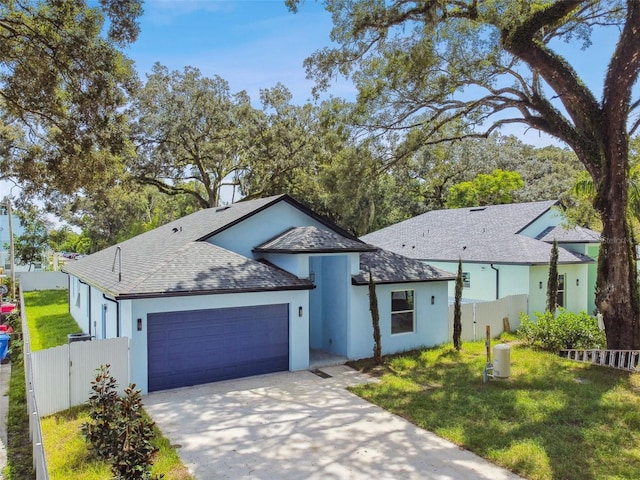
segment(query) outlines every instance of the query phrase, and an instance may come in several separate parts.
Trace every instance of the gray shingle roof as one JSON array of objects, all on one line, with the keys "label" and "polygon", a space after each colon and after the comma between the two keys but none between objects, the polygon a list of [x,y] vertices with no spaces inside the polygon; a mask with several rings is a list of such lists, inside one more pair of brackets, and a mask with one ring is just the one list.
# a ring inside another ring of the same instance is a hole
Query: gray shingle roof
[{"label": "gray shingle roof", "polygon": [[[133,286],[129,295],[134,297],[147,296],[155,296],[159,293],[192,293],[206,294],[213,293],[246,292],[287,289],[308,289],[313,287],[313,283],[299,278],[283,270],[272,267],[206,242],[189,242],[176,251],[171,260],[157,266],[157,268]],[[127,293],[122,293],[119,298],[127,298]]]},{"label": "gray shingle roof", "polygon": [[[525,236],[519,233],[555,205],[555,201],[525,203],[431,211],[426,213],[361,237],[361,240],[387,250],[416,259],[431,261],[456,261],[460,258],[466,262],[515,264],[545,264],[549,262],[551,246],[549,243]],[[559,263],[576,263],[593,262],[589,258],[561,248],[559,254]]]},{"label": "gray shingle roof", "polygon": [[455,274],[433,267],[421,261],[413,259],[387,251],[380,249],[376,251],[360,253],[360,274],[352,276],[352,283],[358,285],[368,284],[369,280],[369,272],[371,272],[374,282],[379,284],[390,283],[403,283],[433,281],[446,281],[455,279]]},{"label": "gray shingle roof", "polygon": [[556,240],[560,243],[600,243],[600,234],[592,230],[581,227],[577,227],[569,229],[557,226],[548,231],[545,235],[539,238],[539,240],[550,243]]},{"label": "gray shingle roof", "polygon": [[376,247],[368,245],[359,240],[347,238],[335,232],[318,228],[314,226],[306,226],[302,227],[293,227],[282,234],[268,241],[254,249],[255,252],[272,253],[323,253],[346,252],[360,252],[376,250]]},{"label": "gray shingle roof", "polygon": [[[233,204],[228,207],[205,209],[68,264],[62,270],[114,296],[121,297],[141,295],[150,296],[171,295],[231,291],[313,288],[311,284],[289,274],[204,242],[198,242],[281,200],[291,201],[286,195],[267,198]],[[214,274],[214,267],[218,273]]]}]

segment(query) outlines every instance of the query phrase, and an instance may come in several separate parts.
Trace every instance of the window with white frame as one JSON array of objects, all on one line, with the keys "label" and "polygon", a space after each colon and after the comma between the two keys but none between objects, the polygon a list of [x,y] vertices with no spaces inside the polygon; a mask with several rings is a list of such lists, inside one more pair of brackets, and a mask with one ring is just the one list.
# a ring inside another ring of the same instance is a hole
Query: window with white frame
[{"label": "window with white frame", "polygon": [[463,287],[466,288],[470,288],[470,272],[464,272],[462,273]]},{"label": "window with white frame", "polygon": [[560,274],[558,275],[557,302],[557,306],[560,307],[565,307],[565,276],[564,274]]},{"label": "window with white frame", "polygon": [[414,290],[404,290],[400,291],[391,291],[391,334],[407,333],[414,332],[414,320],[415,314]]}]

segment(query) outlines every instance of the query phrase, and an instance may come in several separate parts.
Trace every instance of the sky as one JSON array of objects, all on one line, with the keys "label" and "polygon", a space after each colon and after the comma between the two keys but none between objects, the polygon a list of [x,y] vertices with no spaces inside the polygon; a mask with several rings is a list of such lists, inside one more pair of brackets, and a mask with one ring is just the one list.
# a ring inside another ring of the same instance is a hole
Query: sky
[{"label": "sky", "polygon": [[[255,106],[258,106],[260,89],[274,87],[279,81],[292,92],[295,104],[310,101],[313,81],[307,79],[303,64],[305,59],[317,50],[330,45],[331,17],[324,9],[320,1],[307,0],[301,5],[296,15],[288,11],[283,0],[145,0],[139,39],[124,52],[134,61],[142,80],[156,61],[172,70],[183,70],[185,66],[198,67],[206,77],[218,75],[229,82],[232,93],[244,90],[249,94]],[[617,31],[595,32],[592,46],[584,51],[578,43],[557,45],[596,95],[600,98],[606,66],[614,47]],[[512,126],[501,133],[517,135],[523,142],[538,146],[561,143],[523,126]],[[355,89],[347,81],[339,81],[329,90],[328,95],[355,99]]]},{"label": "sky", "polygon": [[[295,104],[312,100],[311,89],[315,83],[307,78],[302,62],[315,51],[330,45],[331,17],[318,0],[305,0],[296,15],[288,11],[283,0],[145,0],[144,13],[140,20],[141,31],[137,41],[125,49],[125,54],[134,61],[139,76],[144,80],[156,61],[172,70],[182,71],[185,66],[197,67],[207,77],[219,76],[228,82],[233,93],[246,90],[255,106],[259,106],[259,90],[265,88],[270,88],[280,82],[291,91]],[[606,66],[613,50],[617,31],[594,33],[592,47],[583,51],[580,44],[563,44],[558,46],[596,96],[600,99]],[[547,145],[563,145],[551,138],[519,124],[502,130],[502,134],[513,134],[526,143],[541,147]],[[346,81],[340,81],[331,87],[327,95],[355,99],[355,88]],[[0,199],[8,194],[11,185],[0,183]]]},{"label": "sky", "polygon": [[[136,42],[124,52],[134,61],[141,77],[150,72],[153,63],[158,62],[172,70],[183,70],[185,66],[197,67],[207,77],[218,75],[229,82],[232,93],[246,90],[254,103],[258,102],[260,89],[270,88],[281,82],[292,92],[295,103],[303,103],[311,98],[312,80],[307,80],[302,61],[315,51],[330,43],[329,36],[332,24],[330,16],[319,3],[312,0],[306,2],[297,14],[290,13],[282,0],[147,0],[144,5],[145,12],[141,20],[141,32]],[[355,96],[354,88],[343,82],[330,92],[336,96]]]}]

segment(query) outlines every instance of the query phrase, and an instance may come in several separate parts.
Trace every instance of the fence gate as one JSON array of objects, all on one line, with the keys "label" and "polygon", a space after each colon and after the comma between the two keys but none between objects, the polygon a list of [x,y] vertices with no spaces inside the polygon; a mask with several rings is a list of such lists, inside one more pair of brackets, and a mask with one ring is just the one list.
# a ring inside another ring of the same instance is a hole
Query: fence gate
[{"label": "fence gate", "polygon": [[110,365],[110,374],[117,379],[120,394],[129,383],[129,339],[124,337],[102,340],[76,342],[32,353],[33,373],[33,383],[37,403],[42,416],[49,415],[86,402],[91,392],[91,381],[95,379],[95,372],[98,367],[106,364]]}]

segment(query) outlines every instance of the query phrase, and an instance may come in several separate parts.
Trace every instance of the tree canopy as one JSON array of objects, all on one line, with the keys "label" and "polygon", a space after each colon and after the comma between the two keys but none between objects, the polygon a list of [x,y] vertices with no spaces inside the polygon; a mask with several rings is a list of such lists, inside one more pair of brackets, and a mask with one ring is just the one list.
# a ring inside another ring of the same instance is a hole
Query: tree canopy
[{"label": "tree canopy", "polygon": [[121,109],[135,77],[130,61],[123,56],[119,49],[134,40],[138,33],[137,17],[142,13],[141,0],[101,0],[99,6],[90,6],[84,1],[19,1],[11,0],[0,5],[0,139],[0,178],[18,182],[26,194],[36,193],[46,195],[53,191],[73,192],[82,186],[100,181],[100,174],[110,167],[102,161],[105,155],[97,154],[101,149],[116,155],[126,146],[126,122]]},{"label": "tree canopy", "polygon": [[186,194],[192,196],[203,208],[219,206],[221,189],[226,185],[234,186],[238,183],[237,178],[247,167],[246,160],[243,154],[243,144],[248,135],[248,123],[253,112],[248,95],[244,92],[232,94],[227,81],[218,76],[211,78],[204,77],[196,67],[186,67],[183,72],[171,71],[156,62],[145,84],[136,94],[129,112],[134,121],[134,142],[137,148],[136,154],[130,157],[129,166],[133,175],[139,182],[151,185],[170,195]]},{"label": "tree canopy", "polygon": [[490,174],[479,174],[471,181],[462,182],[454,185],[450,188],[447,200],[447,208],[469,207],[484,205],[492,205],[512,203],[515,191],[523,187],[524,183],[520,175],[516,172],[497,169]]},{"label": "tree canopy", "polygon": [[14,244],[16,263],[29,266],[29,272],[35,264],[43,262],[48,245],[49,239],[49,234],[48,230],[50,224],[38,209],[32,205],[25,208],[18,210],[16,214],[22,226],[22,234],[14,236]]},{"label": "tree canopy", "polygon": [[[635,246],[626,216],[627,202],[628,139],[638,128],[640,117],[633,115],[640,103],[632,94],[640,67],[640,2],[633,0],[486,0],[439,0],[427,1],[395,0],[325,0],[324,4],[333,17],[332,41],[337,45],[317,51],[306,62],[308,74],[316,79],[318,89],[326,89],[337,75],[350,76],[358,90],[358,110],[368,113],[371,130],[395,135],[404,129],[412,130],[412,144],[416,146],[473,136],[485,136],[505,125],[522,124],[554,136],[567,144],[589,172],[596,186],[594,206],[602,218],[603,228],[597,280],[596,305],[603,315],[609,348],[640,349],[640,303],[635,262]],[[557,47],[560,42],[580,42],[587,49],[594,28],[606,28],[619,39],[609,59],[601,95],[595,95]],[[286,0],[294,12],[301,0]]]}]

